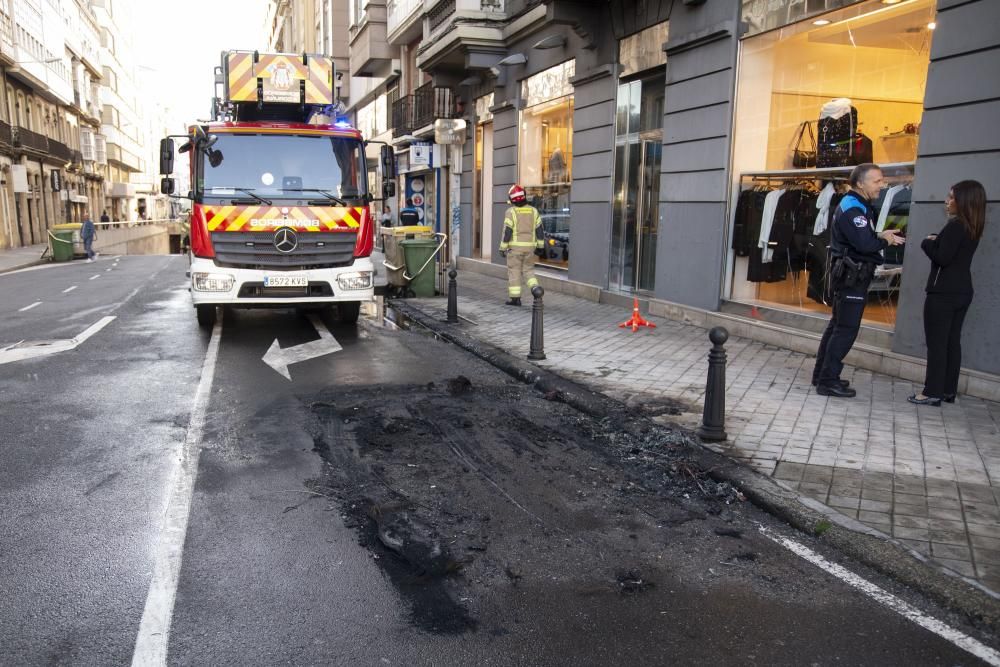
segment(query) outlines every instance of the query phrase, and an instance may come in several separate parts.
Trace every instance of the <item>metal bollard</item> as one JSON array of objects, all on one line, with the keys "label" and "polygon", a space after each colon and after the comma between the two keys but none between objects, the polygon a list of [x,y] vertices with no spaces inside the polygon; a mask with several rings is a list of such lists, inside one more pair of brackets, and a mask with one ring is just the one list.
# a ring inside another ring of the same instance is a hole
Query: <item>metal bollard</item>
[{"label": "metal bollard", "polygon": [[544,352],[543,329],[543,299],[544,289],[540,286],[534,286],[531,291],[534,298],[532,309],[532,321],[531,328],[530,349],[527,359],[532,360],[542,360],[547,359]]},{"label": "metal bollard", "polygon": [[696,432],[701,439],[708,441],[720,441],[728,439],[725,430],[725,400],[726,382],[725,377],[727,357],[723,344],[728,340],[729,334],[724,327],[715,327],[709,331],[709,339],[714,344],[709,354],[709,365],[703,414],[703,420]]},{"label": "metal bollard", "polygon": [[457,282],[457,269],[451,268],[448,273],[449,277],[448,290],[447,319],[447,323],[458,323]]}]

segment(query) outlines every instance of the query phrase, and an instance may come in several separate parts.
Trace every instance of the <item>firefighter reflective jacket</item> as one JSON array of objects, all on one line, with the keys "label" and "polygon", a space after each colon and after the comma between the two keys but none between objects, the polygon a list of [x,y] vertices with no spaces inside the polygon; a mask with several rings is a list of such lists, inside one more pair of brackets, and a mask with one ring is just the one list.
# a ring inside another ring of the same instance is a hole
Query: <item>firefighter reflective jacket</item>
[{"label": "firefighter reflective jacket", "polygon": [[519,248],[526,249],[536,249],[544,247],[544,238],[540,215],[536,209],[528,204],[523,206],[513,206],[507,209],[504,220],[504,228],[502,241],[500,245],[500,251]]}]

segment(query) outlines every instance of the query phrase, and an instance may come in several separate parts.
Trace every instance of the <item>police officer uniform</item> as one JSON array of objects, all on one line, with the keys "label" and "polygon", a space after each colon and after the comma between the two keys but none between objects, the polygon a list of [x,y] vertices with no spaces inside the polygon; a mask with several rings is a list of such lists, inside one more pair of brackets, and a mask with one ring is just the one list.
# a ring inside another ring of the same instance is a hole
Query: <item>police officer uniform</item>
[{"label": "police officer uniform", "polygon": [[875,272],[875,267],[884,261],[882,251],[890,244],[875,232],[875,213],[870,201],[862,194],[853,190],[842,199],[835,212],[831,235],[831,258],[828,280],[833,292],[832,317],[822,337],[812,378],[818,394],[851,397],[854,393],[840,377],[844,359],[856,340],[867,300],[867,292]]},{"label": "police officer uniform", "polygon": [[503,235],[499,250],[506,258],[508,270],[508,291],[509,299],[505,305],[521,306],[522,283],[526,285],[529,291],[539,283],[533,272],[536,251],[540,252],[544,245],[544,235],[539,212],[533,206],[527,205],[525,192],[520,186],[515,185],[510,188],[508,195],[512,205],[505,213]]}]

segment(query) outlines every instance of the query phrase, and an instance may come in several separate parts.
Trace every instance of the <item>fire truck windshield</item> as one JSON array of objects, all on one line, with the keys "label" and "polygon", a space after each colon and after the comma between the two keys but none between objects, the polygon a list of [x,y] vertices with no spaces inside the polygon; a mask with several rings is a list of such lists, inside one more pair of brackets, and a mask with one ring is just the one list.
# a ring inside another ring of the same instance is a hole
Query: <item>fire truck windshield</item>
[{"label": "fire truck windshield", "polygon": [[301,198],[304,193],[324,192],[339,199],[352,199],[364,195],[366,182],[358,176],[366,172],[361,142],[341,137],[321,136],[246,134],[219,134],[217,140],[202,155],[202,195],[208,197],[231,197],[249,189],[256,196],[270,199]]}]

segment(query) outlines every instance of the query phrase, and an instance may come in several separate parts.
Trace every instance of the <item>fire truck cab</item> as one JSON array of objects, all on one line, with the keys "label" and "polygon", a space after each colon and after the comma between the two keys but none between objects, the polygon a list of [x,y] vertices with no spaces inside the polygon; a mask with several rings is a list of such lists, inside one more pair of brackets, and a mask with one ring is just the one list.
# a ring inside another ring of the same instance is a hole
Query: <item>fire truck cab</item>
[{"label": "fire truck cab", "polygon": [[[361,303],[373,299],[374,269],[370,256],[374,245],[375,224],[370,208],[366,144],[360,132],[338,116],[333,95],[335,75],[333,62],[325,56],[230,51],[222,53],[222,66],[216,69],[216,82],[224,91],[213,100],[212,122],[191,125],[186,135],[164,138],[161,144],[161,192],[173,194],[174,137],[184,141],[178,150],[189,155],[192,206],[190,216],[190,291],[200,325],[213,326],[218,306],[243,308],[308,307],[336,308],[342,321],[357,322]],[[391,149],[383,144],[380,159],[385,197],[394,196],[395,161]]]}]

